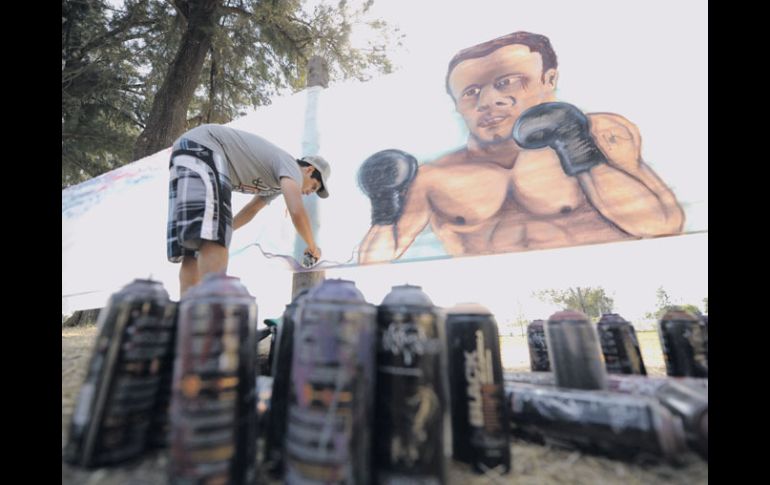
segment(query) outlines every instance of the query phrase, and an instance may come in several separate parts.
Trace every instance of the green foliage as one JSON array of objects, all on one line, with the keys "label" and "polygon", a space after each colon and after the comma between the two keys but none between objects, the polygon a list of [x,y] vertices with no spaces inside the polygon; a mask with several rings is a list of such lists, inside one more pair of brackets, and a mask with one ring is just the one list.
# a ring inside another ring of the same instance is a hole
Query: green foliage
[{"label": "green foliage", "polygon": [[590,319],[595,321],[599,319],[603,313],[608,313],[612,312],[614,305],[614,300],[606,294],[605,290],[601,287],[571,287],[566,289],[551,289],[541,290],[533,293],[533,295],[542,301],[561,306],[564,309],[579,311],[587,315]]},{"label": "green foliage", "polygon": [[132,39],[143,34],[146,19],[139,18],[131,11],[122,16],[112,15],[105,2],[92,0],[73,1],[63,0],[62,5],[62,187],[77,183],[119,166],[129,160],[132,139],[139,133],[136,111],[143,99],[137,88],[141,86],[141,80],[134,62],[130,45]]},{"label": "green foliage", "polygon": [[[155,95],[167,75],[181,44],[191,6],[206,0],[126,0],[122,2],[108,2],[101,0],[62,0],[62,188],[78,183],[130,162],[135,140],[147,125]],[[331,81],[353,78],[366,80],[376,73],[389,73],[393,68],[385,50],[400,44],[398,31],[381,21],[369,19],[366,15],[372,1],[353,9],[346,1],[320,1],[309,11],[301,0],[213,0],[217,5],[217,28],[211,33],[212,44],[201,72],[184,73],[198,81],[195,98],[183,107],[190,128],[206,122],[227,123],[248,108],[268,104],[273,96],[305,88],[308,59],[319,54],[328,64]],[[354,27],[368,29],[375,34],[368,46],[354,46],[351,37]]]},{"label": "green foliage", "polygon": [[[684,303],[674,303],[671,298],[662,286],[656,290],[656,309],[652,312],[645,313],[645,319],[658,321],[667,311],[675,307],[682,309],[696,316],[702,315],[701,310],[696,305]],[[706,304],[706,313],[707,311],[707,298],[704,298],[704,304]]]}]

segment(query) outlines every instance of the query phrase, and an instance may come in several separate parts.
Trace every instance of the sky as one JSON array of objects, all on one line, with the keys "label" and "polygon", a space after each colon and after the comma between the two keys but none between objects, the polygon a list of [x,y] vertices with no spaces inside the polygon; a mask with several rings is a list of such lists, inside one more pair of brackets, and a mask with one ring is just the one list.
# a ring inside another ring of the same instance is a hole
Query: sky
[{"label": "sky", "polygon": [[[688,229],[699,234],[648,240],[501,255],[327,270],[327,278],[352,279],[370,302],[378,304],[394,284],[420,284],[437,305],[450,306],[459,302],[476,301],[491,309],[499,321],[544,318],[559,309],[531,297],[533,290],[574,286],[602,286],[615,300],[615,311],[634,322],[655,307],[655,290],[662,286],[677,303],[701,305],[708,292],[708,146],[707,3],[699,1],[616,2],[612,1],[492,1],[376,0],[370,16],[398,25],[404,36],[404,47],[391,52],[399,71],[371,81],[371,85],[398,95],[396,99],[371,98],[369,87],[352,80],[329,87],[329,99],[344,90],[349,104],[336,103],[334,113],[359,113],[364,105],[370,112],[355,130],[324,128],[320,150],[328,159],[360,162],[365,153],[387,147],[389,137],[422,160],[446,149],[446,139],[463,140],[465,129],[442,88],[447,62],[458,50],[520,29],[548,35],[560,60],[558,98],[571,101],[586,111],[619,113],[635,123],[643,135],[643,156],[686,205]],[[109,293],[123,285],[133,263],[112,244],[101,244],[90,228],[63,221],[63,254],[79,253],[69,263],[63,262],[63,313],[104,304]],[[231,273],[241,278],[258,301],[261,317],[278,316],[290,298],[291,276],[279,265],[262,257],[250,248],[232,259]],[[304,98],[276,99],[272,107],[254,112],[239,122],[283,146],[290,146],[302,126],[287,131],[280,122],[271,126],[258,120],[282,111],[299,110]],[[350,207],[343,196],[322,201],[322,210],[331,215],[345,209],[350,220],[329,223],[321,230],[324,237],[360,238],[368,222],[368,207]],[[103,273],[101,260],[110,260],[115,278],[103,277],[103,284],[87,288],[72,284],[87,257]],[[172,297],[176,299],[175,266],[160,262],[154,276],[164,281]],[[165,204],[164,188],[162,184],[153,186],[156,199],[147,201],[147,210],[135,209],[133,217],[147,217],[152,205]],[[292,232],[279,203],[257,218],[283,219],[281,230],[289,238]],[[260,229],[248,226],[235,234],[232,249],[243,248]],[[412,107],[413,116],[405,116],[393,124],[392,105]],[[341,167],[335,172],[338,193],[346,194]],[[164,233],[160,234],[140,250],[163,246]],[[148,227],[163,227],[165,215],[159,212]],[[235,212],[248,199],[235,193],[233,203]],[[327,244],[327,257],[345,259]],[[352,138],[362,140],[361,147],[344,141]],[[85,289],[87,294],[64,298]],[[155,251],[148,259],[164,257]],[[130,228],[129,214],[122,225]],[[364,43],[365,34],[353,38]],[[381,139],[381,148],[370,143]]]}]

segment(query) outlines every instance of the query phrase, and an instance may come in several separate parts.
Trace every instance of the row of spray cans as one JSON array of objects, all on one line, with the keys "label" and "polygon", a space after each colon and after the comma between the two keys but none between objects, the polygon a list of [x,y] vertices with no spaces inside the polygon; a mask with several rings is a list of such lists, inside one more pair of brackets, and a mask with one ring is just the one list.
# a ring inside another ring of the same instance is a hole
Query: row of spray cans
[{"label": "row of spray cans", "polygon": [[256,449],[256,401],[255,397],[257,305],[255,300],[237,279],[220,274],[209,274],[178,303],[171,302],[159,281],[135,280],[112,296],[100,314],[96,343],[90,359],[87,375],[78,395],[64,452],[64,461],[77,466],[92,467],[116,464],[139,456],[148,449],[169,446],[169,482],[176,484],[253,483],[255,479]]},{"label": "row of spray cans", "polygon": [[378,307],[368,303],[350,280],[327,280],[305,293],[299,294],[285,309],[276,341],[271,404],[266,433],[265,459],[268,469],[288,483],[405,483],[446,484],[446,457],[451,447],[452,456],[481,473],[495,470],[499,475],[511,469],[508,429],[497,328],[491,313],[476,305],[461,305],[445,312],[435,306],[419,286],[395,286]]},{"label": "row of spray cans", "polygon": [[[83,466],[109,465],[138,455],[146,448],[163,445],[170,435],[170,483],[253,483],[256,478],[257,417],[262,407],[271,409],[265,427],[267,464],[288,483],[443,483],[446,479],[445,447],[451,437],[452,456],[481,472],[506,473],[510,468],[509,425],[568,440],[568,408],[606,430],[600,442],[611,442],[621,428],[625,446],[668,456],[676,455],[682,442],[681,422],[655,400],[628,399],[623,407],[610,397],[602,408],[592,391],[605,392],[608,385],[597,336],[583,315],[568,311],[552,316],[543,327],[555,386],[540,386],[510,381],[505,395],[496,322],[490,312],[476,304],[461,304],[445,312],[437,308],[418,286],[396,286],[378,307],[366,302],[352,281],[326,280],[288,304],[276,338],[269,403],[257,395],[257,303],[237,279],[214,273],[188,292],[177,306],[157,282],[137,280],[116,294],[100,316],[100,329],[86,381],[78,398],[64,459]],[[688,428],[707,427],[707,413]]]},{"label": "row of spray cans", "polygon": [[[708,315],[699,318],[679,308],[672,308],[663,315],[658,323],[658,331],[668,376],[708,378]],[[609,313],[602,315],[596,327],[606,370],[609,374],[630,374],[647,375],[635,330],[632,324],[617,314]],[[544,328],[545,320],[534,320],[527,327],[527,338],[530,356],[530,366],[532,371],[549,371],[551,367],[548,351],[548,344]],[[582,332],[591,332],[586,328]]]},{"label": "row of spray cans", "polygon": [[651,455],[664,458],[674,463],[679,462],[687,444],[707,459],[708,441],[707,362],[703,350],[699,320],[675,309],[662,317],[660,327],[669,375],[690,376],[686,378],[647,378],[632,325],[617,315],[604,315],[595,329],[582,313],[570,311],[558,312],[545,321],[534,321],[528,328],[532,373],[510,373],[506,375],[506,386],[514,434],[527,438],[596,450],[607,454],[625,457]]}]

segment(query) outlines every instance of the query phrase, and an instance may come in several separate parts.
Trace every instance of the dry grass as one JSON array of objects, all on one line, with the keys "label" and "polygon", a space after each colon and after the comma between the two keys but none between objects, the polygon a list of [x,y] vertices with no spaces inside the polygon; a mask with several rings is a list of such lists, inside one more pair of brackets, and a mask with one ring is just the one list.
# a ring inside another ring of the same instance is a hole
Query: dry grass
[{"label": "dry grass", "polygon": [[[624,485],[647,484],[661,485],[676,484],[708,484],[708,464],[693,454],[686,455],[682,466],[677,468],[664,464],[641,464],[618,461],[570,450],[559,449],[515,440],[511,444],[513,471],[502,477],[476,475],[460,464],[449,462],[449,485],[504,484],[538,485],[561,484],[615,484]],[[167,451],[159,451],[118,467],[89,470],[77,469],[62,462],[62,485],[158,485],[166,483]],[[78,390],[84,378],[96,334],[95,326],[62,328],[62,448],[65,444],[72,410]],[[501,344],[504,365],[510,369],[529,370],[529,361],[525,339],[520,337],[502,337]],[[665,374],[656,332],[641,332],[639,336],[645,362],[658,374]]]}]

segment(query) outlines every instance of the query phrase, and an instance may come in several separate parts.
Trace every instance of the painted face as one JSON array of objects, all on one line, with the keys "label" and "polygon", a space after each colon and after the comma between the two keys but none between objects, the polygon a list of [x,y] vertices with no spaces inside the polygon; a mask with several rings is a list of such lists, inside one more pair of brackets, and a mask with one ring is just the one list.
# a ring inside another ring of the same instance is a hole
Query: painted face
[{"label": "painted face", "polygon": [[471,133],[482,144],[496,143],[510,139],[514,123],[523,111],[535,105],[554,100],[557,74],[554,68],[545,73],[545,83],[542,79],[542,59],[539,53],[532,53],[527,46],[515,44],[502,47],[483,57],[464,60],[455,66],[449,77],[450,90],[455,100],[457,110],[463,118]]},{"label": "painted face", "polygon": [[303,195],[309,195],[319,190],[321,186],[320,182],[314,178],[312,178],[313,172],[316,170],[312,167],[303,167],[303,183],[301,191]]}]

